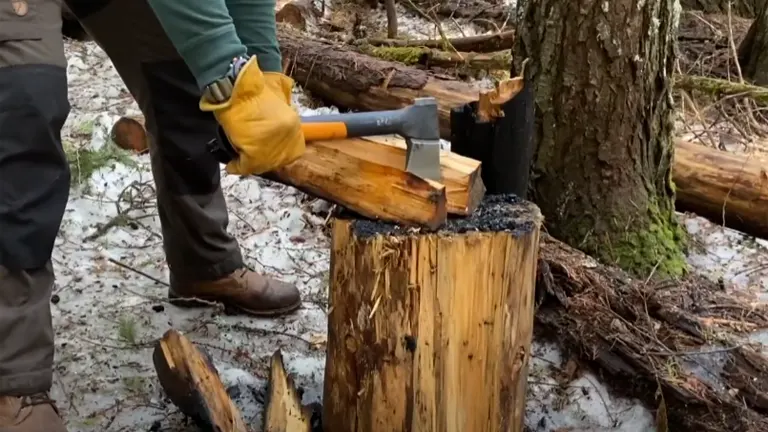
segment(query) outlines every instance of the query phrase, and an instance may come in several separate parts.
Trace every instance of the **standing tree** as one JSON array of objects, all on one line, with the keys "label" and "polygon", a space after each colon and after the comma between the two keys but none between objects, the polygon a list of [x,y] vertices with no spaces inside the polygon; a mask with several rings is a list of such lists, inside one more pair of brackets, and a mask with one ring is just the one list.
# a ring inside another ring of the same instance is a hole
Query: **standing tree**
[{"label": "standing tree", "polygon": [[569,0],[523,0],[518,6],[517,40],[513,56],[518,73],[526,59],[525,74],[532,82],[536,96],[536,150],[531,173],[531,196],[545,215],[549,232],[558,238],[606,262],[616,264],[638,275],[660,274],[679,275],[686,269],[683,251],[686,234],[676,217],[674,206],[674,189],[671,179],[673,112],[671,85],[680,5],[678,0]]},{"label": "standing tree", "polygon": [[765,1],[756,19],[750,27],[744,39],[739,47],[738,55],[744,77],[750,79],[757,85],[768,86],[768,1]]}]

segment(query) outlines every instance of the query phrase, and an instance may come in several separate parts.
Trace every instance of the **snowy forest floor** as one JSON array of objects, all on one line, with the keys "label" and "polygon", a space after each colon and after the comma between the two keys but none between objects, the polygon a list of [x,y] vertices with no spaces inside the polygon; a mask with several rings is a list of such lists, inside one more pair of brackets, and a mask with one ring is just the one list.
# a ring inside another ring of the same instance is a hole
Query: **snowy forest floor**
[{"label": "snowy forest floor", "polygon": [[[138,114],[138,109],[106,55],[93,43],[67,42],[72,111],[62,134],[73,171],[73,188],[54,256],[57,279],[52,306],[56,336],[56,360],[53,394],[65,414],[70,431],[196,431],[165,398],[157,382],[151,360],[152,342],[173,326],[212,354],[225,382],[247,421],[257,427],[264,397],[269,355],[281,347],[288,368],[304,391],[304,403],[320,401],[324,369],[329,251],[324,226],[326,205],[293,189],[260,179],[244,179],[223,175],[223,187],[230,211],[230,230],[239,240],[248,264],[258,270],[298,284],[304,297],[304,308],[289,317],[271,320],[226,315],[215,309],[179,309],[166,302],[167,278],[148,157],[125,154],[109,142],[108,131],[120,115]],[[652,412],[633,400],[612,397],[595,375],[587,373],[564,385],[558,377],[569,362],[553,344],[534,343],[534,361],[529,373],[529,390],[526,424],[534,431],[568,431],[654,430]],[[693,268],[725,282],[726,289],[759,289],[768,294],[768,241],[750,238],[697,217],[681,215],[697,244],[688,259]],[[297,88],[293,99],[305,116],[329,110],[308,110],[305,96]],[[417,24],[404,23],[400,29],[417,28]]]}]

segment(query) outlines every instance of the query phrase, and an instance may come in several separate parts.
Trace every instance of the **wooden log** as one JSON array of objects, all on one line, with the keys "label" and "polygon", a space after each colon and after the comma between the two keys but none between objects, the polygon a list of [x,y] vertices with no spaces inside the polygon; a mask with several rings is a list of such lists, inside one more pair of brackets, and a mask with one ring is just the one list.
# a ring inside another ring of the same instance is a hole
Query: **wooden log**
[{"label": "wooden log", "polygon": [[[481,53],[487,53],[511,49],[514,43],[514,31],[501,32],[485,35],[480,35],[458,38],[449,38],[450,45],[458,51]],[[377,39],[373,38],[360,41],[361,44],[367,44],[375,46],[396,47],[416,47],[446,50],[446,45],[445,40],[439,39],[426,40],[414,39]]]},{"label": "wooden log", "polygon": [[751,296],[723,290],[717,283],[691,273],[680,280],[633,279],[619,269],[601,264],[577,250],[546,235],[542,235],[537,280],[538,309],[536,313],[537,338],[554,338],[560,346],[577,355],[600,373],[604,380],[617,394],[639,399],[652,409],[659,408],[661,393],[667,415],[663,430],[686,432],[768,431],[768,360],[744,342],[750,330],[768,326],[768,307]]},{"label": "wooden log", "polygon": [[228,395],[209,356],[200,351],[184,336],[176,330],[170,329],[156,342],[153,353],[153,361],[160,384],[170,399],[184,414],[193,419],[201,429],[214,431],[245,432],[249,430],[243,420],[239,411]]},{"label": "wooden log", "polygon": [[676,188],[676,208],[680,211],[691,211],[718,223],[758,237],[768,238],[768,159],[757,155],[752,156],[721,151],[702,145],[679,139],[676,144],[673,166],[673,178]]},{"label": "wooden log", "polygon": [[412,431],[522,431],[533,317],[533,294],[541,216],[537,206],[510,195],[488,196],[470,218],[451,220],[438,233],[414,233],[397,226],[339,217],[333,220],[327,357],[325,374],[323,426],[335,432]]},{"label": "wooden log", "polygon": [[281,7],[276,13],[276,21],[286,23],[300,30],[306,30],[309,25],[316,24],[321,12],[315,8],[313,0],[293,0]]},{"label": "wooden log", "polygon": [[271,358],[269,383],[262,429],[265,432],[310,432],[312,428],[311,420],[313,412],[306,406],[302,405],[301,398],[292,379],[285,370],[281,353],[279,349]]},{"label": "wooden log", "polygon": [[[399,218],[418,209],[404,208],[400,209],[379,207],[386,194],[394,194],[389,200],[392,204],[410,194],[421,184],[422,189],[432,187],[441,206],[440,186],[435,183],[416,179],[413,185],[404,180],[373,191],[364,188],[362,180],[369,178],[376,183],[381,183],[385,179],[377,180],[373,178],[382,175],[412,177],[401,171],[405,165],[406,144],[400,137],[386,137],[382,136],[326,142],[313,142],[309,144],[310,150],[296,163],[266,177],[298,188],[308,193],[314,194],[373,218]],[[464,216],[472,213],[484,195],[485,189],[481,176],[481,165],[478,161],[447,151],[441,151],[442,184],[445,190],[445,211],[449,214]],[[116,145],[125,149],[136,149],[140,152],[146,152],[147,138],[143,119],[122,117],[112,128],[111,136]],[[350,171],[359,169],[359,163],[367,168],[348,177],[334,174],[337,169]],[[430,203],[416,203],[423,211]],[[442,208],[434,211],[442,221]],[[350,190],[345,191],[341,188],[350,186]],[[381,213],[393,213],[389,217]]]},{"label": "wooden log", "polygon": [[359,47],[360,51],[369,55],[386,60],[395,61],[408,65],[421,65],[427,67],[458,68],[466,68],[476,70],[509,70],[512,63],[511,52],[503,51],[488,53],[464,52],[450,52],[432,48],[412,47],[379,47],[367,45]]}]

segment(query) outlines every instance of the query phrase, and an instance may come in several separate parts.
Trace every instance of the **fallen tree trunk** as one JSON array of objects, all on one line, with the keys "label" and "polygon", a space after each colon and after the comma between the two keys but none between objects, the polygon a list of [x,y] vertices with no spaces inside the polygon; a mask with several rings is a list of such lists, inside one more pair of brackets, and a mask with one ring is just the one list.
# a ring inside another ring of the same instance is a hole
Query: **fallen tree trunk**
[{"label": "fallen tree trunk", "polygon": [[388,47],[415,47],[447,50],[449,45],[458,51],[468,52],[485,53],[510,49],[514,46],[514,31],[506,31],[490,34],[448,39],[448,45],[444,39],[422,40],[394,39],[368,39],[360,41],[360,45],[368,45]]},{"label": "fallen tree trunk", "polygon": [[509,52],[482,53],[468,52],[450,52],[437,49],[418,47],[387,47],[361,46],[360,51],[369,55],[386,60],[399,62],[408,65],[422,65],[426,67],[459,68],[467,68],[475,70],[510,70],[512,57]]},{"label": "fallen tree trunk", "polygon": [[541,303],[536,313],[537,334],[554,339],[599,371],[617,393],[641,399],[651,408],[665,406],[667,423],[657,430],[704,432],[768,431],[767,378],[768,360],[743,341],[746,331],[768,326],[766,305],[757,305],[754,298],[723,290],[715,283],[691,275],[678,282],[633,280],[620,270],[600,264],[590,257],[544,234],[542,238],[536,294]]},{"label": "fallen tree trunk", "polygon": [[[306,154],[293,164],[263,176],[354,210],[365,217],[420,225],[435,228],[444,222],[447,214],[464,216],[473,213],[486,192],[480,174],[481,170],[479,161],[441,150],[441,164],[442,178],[440,183],[422,179],[404,171],[406,155],[406,145],[402,139],[395,137],[369,137],[363,138],[309,143]],[[148,140],[142,117],[122,117],[113,125],[110,135],[113,142],[121,148],[140,153],[147,152]]]},{"label": "fallen tree trunk", "polygon": [[677,199],[676,206],[679,211],[691,211],[712,221],[759,237],[768,238],[768,161],[759,159],[760,157],[721,151],[705,146],[677,139],[673,171],[673,179],[675,183]]},{"label": "fallen tree trunk", "polygon": [[332,233],[327,356],[325,373],[323,426],[330,432],[418,431],[488,431],[523,432],[528,367],[533,326],[533,299],[541,215],[537,207],[512,195],[490,195],[470,218],[453,220],[437,233],[414,233],[400,227],[340,216],[333,220]]}]

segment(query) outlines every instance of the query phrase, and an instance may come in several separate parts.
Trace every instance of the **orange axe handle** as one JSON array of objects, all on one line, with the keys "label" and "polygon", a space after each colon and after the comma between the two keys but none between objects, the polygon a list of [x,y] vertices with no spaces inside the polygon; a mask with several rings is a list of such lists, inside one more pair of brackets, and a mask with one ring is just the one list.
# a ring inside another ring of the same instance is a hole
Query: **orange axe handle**
[{"label": "orange axe handle", "polygon": [[302,123],[301,127],[306,141],[315,141],[328,140],[343,139],[348,137],[348,132],[346,124],[342,122],[318,122],[316,123]]}]

